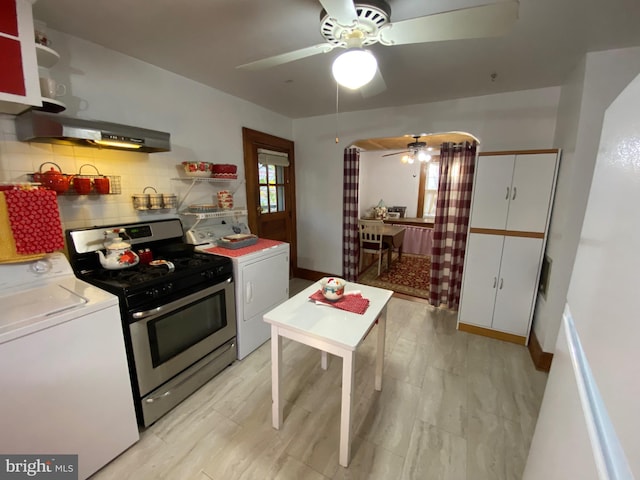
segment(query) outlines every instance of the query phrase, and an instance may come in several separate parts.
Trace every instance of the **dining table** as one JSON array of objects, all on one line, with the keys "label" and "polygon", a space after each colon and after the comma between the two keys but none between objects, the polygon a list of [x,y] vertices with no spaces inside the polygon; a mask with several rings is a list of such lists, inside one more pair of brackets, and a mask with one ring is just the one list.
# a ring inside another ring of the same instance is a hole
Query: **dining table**
[{"label": "dining table", "polygon": [[382,232],[383,238],[383,243],[389,247],[389,253],[387,256],[387,268],[390,269],[391,263],[392,251],[397,248],[398,252],[398,260],[401,260],[403,248],[403,245],[406,228],[403,226],[384,224]]}]

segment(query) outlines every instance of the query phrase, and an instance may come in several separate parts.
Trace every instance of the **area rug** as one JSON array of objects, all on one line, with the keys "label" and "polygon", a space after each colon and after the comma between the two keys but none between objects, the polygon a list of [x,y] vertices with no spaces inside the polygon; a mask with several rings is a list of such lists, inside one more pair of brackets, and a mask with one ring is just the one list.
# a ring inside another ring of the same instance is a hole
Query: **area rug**
[{"label": "area rug", "polygon": [[377,275],[377,261],[361,274],[358,280],[359,283],[392,290],[395,292],[426,299],[429,299],[431,257],[427,256],[407,254],[402,254],[402,259],[398,262],[397,255],[393,254],[391,268],[386,271],[386,257],[383,258],[383,267],[384,269],[379,277]]}]

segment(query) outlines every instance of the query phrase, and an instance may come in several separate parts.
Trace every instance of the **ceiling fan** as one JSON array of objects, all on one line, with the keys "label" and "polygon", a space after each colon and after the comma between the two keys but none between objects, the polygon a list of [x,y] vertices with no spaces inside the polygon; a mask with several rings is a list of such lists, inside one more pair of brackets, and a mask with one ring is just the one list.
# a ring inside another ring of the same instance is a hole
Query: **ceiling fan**
[{"label": "ceiling fan", "polygon": [[410,135],[413,137],[414,141],[407,144],[407,150],[388,154],[382,155],[384,157],[403,154],[402,161],[404,163],[413,163],[416,159],[421,162],[428,162],[432,159],[429,153],[430,148],[428,147],[426,142],[419,140],[421,136],[427,135],[425,133],[420,135]]},{"label": "ceiling fan", "polygon": [[[516,21],[518,13],[518,0],[502,0],[492,3],[424,16],[391,23],[391,9],[386,0],[326,0],[318,0],[323,8],[320,15],[320,33],[326,42],[240,65],[236,68],[248,70],[261,70],[322,53],[327,53],[336,48],[348,49],[334,61],[333,72],[337,82],[352,89],[359,88],[374,79],[378,85],[373,94],[379,93],[386,88],[384,81],[378,69],[375,57],[362,48],[377,43],[389,46],[451,40],[499,36],[505,34]],[[352,72],[347,75],[347,80],[342,79],[336,71],[341,63],[343,67],[352,67]],[[349,75],[360,75],[367,68],[366,78],[351,82]],[[369,62],[364,66],[356,65],[355,56],[361,56],[364,62]]]}]

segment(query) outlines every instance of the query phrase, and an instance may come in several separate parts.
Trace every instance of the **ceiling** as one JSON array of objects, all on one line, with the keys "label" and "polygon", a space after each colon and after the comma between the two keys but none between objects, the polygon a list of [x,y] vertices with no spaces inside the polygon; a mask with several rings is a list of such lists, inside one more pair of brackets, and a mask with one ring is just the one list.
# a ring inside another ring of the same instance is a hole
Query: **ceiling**
[{"label": "ceiling", "polygon": [[[38,0],[34,6],[34,17],[47,23],[49,27],[115,50],[257,104],[292,118],[297,118],[336,113],[336,86],[330,72],[331,63],[339,49],[261,71],[243,71],[234,67],[255,60],[322,43],[319,31],[321,4],[316,0],[192,0],[185,2],[170,0]],[[340,89],[339,108],[341,112],[412,104],[560,85],[585,52],[640,45],[640,0],[520,0],[519,17],[513,29],[503,37],[428,43],[388,47],[377,44],[371,47],[388,88],[382,94],[367,98],[356,92]],[[491,2],[487,0],[390,0],[391,22]]]},{"label": "ceiling", "polygon": [[[352,145],[367,151],[406,150],[409,143],[417,141],[412,135],[406,135],[397,137],[373,138],[363,139],[352,143]],[[421,134],[418,141],[427,143],[427,146],[439,149],[442,143],[447,142],[458,143],[479,141],[473,135],[462,132],[445,132],[433,134]]]}]

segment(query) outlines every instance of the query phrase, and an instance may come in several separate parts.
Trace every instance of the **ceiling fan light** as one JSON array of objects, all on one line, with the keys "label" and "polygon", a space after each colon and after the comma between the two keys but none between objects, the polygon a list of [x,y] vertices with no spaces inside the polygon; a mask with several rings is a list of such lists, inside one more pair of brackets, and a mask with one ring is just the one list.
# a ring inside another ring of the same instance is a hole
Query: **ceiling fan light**
[{"label": "ceiling fan light", "polygon": [[417,154],[418,160],[422,162],[427,162],[431,160],[431,155],[430,155],[424,150],[420,149]]},{"label": "ceiling fan light", "polygon": [[377,70],[377,61],[371,52],[358,48],[354,49],[350,49],[338,56],[334,61],[332,67],[332,72],[335,80],[339,84],[350,89],[357,89],[369,83],[374,77]]}]

